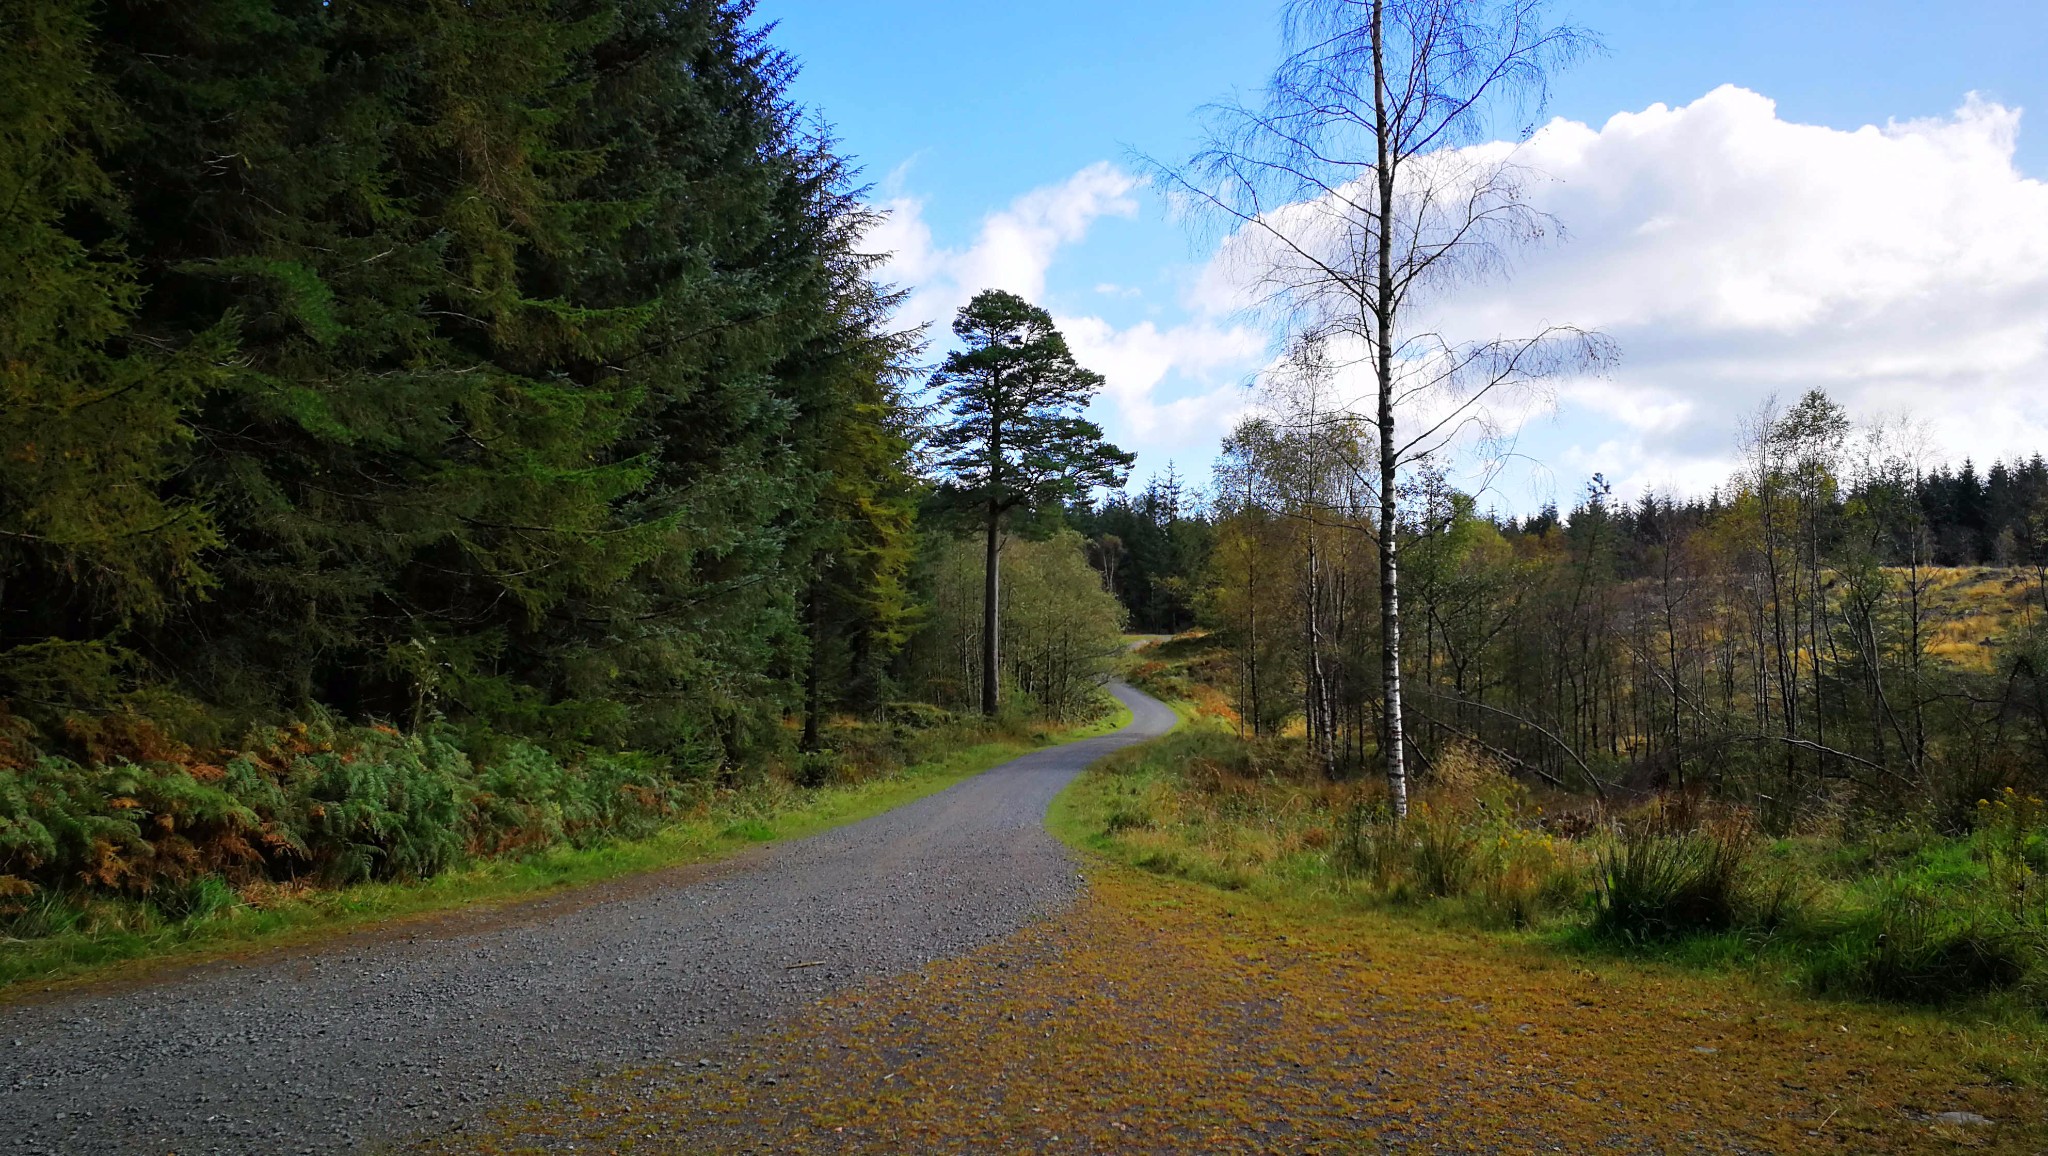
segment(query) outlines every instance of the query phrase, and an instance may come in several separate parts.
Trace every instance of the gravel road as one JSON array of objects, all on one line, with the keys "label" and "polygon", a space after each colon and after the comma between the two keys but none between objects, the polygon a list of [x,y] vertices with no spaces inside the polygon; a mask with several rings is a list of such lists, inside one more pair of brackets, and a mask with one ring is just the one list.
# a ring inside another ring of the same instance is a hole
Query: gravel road
[{"label": "gravel road", "polygon": [[1077,883],[1073,863],[1041,825],[1048,802],[1080,769],[1114,749],[1166,731],[1175,715],[1155,700],[1119,683],[1113,689],[1135,720],[1116,734],[1031,753],[926,799],[860,823],[768,850],[739,867],[689,882],[478,927],[434,930],[280,954],[254,963],[208,965],[157,984],[0,1008],[0,1153],[266,1153],[339,1151],[453,1128],[499,1097],[536,1095],[613,1066],[664,1058],[717,1062],[721,1042],[867,977],[899,973],[994,940],[1072,901]]}]

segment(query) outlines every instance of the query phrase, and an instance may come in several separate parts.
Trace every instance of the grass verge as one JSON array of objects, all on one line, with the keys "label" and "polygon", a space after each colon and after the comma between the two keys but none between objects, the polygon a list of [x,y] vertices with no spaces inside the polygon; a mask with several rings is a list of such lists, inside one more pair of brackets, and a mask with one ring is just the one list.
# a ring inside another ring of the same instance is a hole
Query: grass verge
[{"label": "grass verge", "polygon": [[1129,866],[1260,902],[1333,918],[1370,912],[1414,926],[1474,933],[1588,967],[1663,968],[1725,977],[1824,1009],[1862,1003],[1876,1016],[1982,1027],[1995,1043],[1971,1044],[1970,1062],[1987,1079],[2031,1089],[2048,1088],[2048,1024],[2043,1018],[2044,939],[2036,915],[2011,909],[1997,877],[2021,870],[2021,856],[1997,857],[1991,837],[1896,836],[1853,847],[1823,839],[1764,840],[1724,817],[1705,819],[1652,809],[1592,832],[1558,833],[1512,782],[1481,776],[1460,784],[1451,761],[1439,758],[1440,781],[1422,794],[1406,824],[1390,820],[1372,783],[1328,783],[1293,766],[1287,744],[1246,743],[1210,717],[1102,761],[1055,800],[1048,821],[1064,841]]},{"label": "grass verge", "polygon": [[279,890],[255,896],[231,896],[214,911],[137,928],[109,919],[110,926],[93,926],[90,905],[75,929],[48,936],[0,939],[0,1002],[80,984],[133,978],[165,966],[194,964],[251,951],[291,947],[387,923],[538,898],[566,889],[684,865],[713,862],[756,846],[808,836],[873,816],[933,794],[1031,750],[1108,733],[1130,721],[1122,705],[1095,722],[1070,728],[1038,727],[1020,737],[973,743],[858,783],[798,789],[778,780],[722,795],[705,813],[668,825],[651,837],[579,847],[558,846],[522,855],[477,860],[421,881],[363,883],[336,889]]},{"label": "grass verge", "polygon": [[1931,1016],[1832,1006],[1676,968],[1567,960],[1537,944],[1286,898],[1266,903],[1101,862],[1079,907],[973,953],[833,996],[767,1033],[702,1057],[621,1072],[519,1105],[508,1105],[420,1149],[445,1156],[580,1150],[675,1154],[759,1152],[765,1135],[782,1154],[1036,1151],[1080,1154],[1566,1152],[1804,1153],[2039,1152],[2048,1135],[2036,1097],[1971,1070],[1971,1049],[1998,1044],[1997,1033],[1945,1024]]}]

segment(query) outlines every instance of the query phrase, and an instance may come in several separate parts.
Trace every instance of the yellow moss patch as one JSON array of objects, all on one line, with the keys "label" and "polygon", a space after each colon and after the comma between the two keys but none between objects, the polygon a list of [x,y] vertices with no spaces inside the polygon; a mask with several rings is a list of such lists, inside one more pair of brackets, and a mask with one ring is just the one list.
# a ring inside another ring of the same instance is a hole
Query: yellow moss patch
[{"label": "yellow moss patch", "polygon": [[[834,999],[707,1067],[690,1058],[588,1084],[544,1103],[506,1111],[421,1151],[507,1153],[576,1146],[623,1152],[1219,1152],[1444,1151],[1873,1152],[2040,1151],[2048,1136],[2037,1097],[1978,1076],[1968,1056],[2019,1042],[1915,1016],[1814,1003],[1727,979],[1605,963],[1590,968],[1539,949],[1479,934],[1427,929],[1384,916],[1255,903],[1119,867],[1099,867],[1090,894],[1074,912],[973,955]],[[1991,1118],[1993,1126],[1943,1125],[1934,1117],[1955,1110]]]}]

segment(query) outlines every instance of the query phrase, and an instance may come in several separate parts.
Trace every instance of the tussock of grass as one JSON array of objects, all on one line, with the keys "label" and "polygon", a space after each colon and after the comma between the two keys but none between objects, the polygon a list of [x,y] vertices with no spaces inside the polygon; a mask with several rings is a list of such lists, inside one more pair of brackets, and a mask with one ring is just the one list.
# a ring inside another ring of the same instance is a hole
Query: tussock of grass
[{"label": "tussock of grass", "polygon": [[1951,910],[1926,895],[1907,888],[1894,893],[1848,931],[1814,953],[1810,976],[1817,989],[1897,1002],[1937,1005],[2020,987],[2038,969],[2042,948],[2039,929],[1977,910]]},{"label": "tussock of grass", "polygon": [[1747,833],[1729,824],[1671,832],[1657,830],[1654,814],[1624,825],[1614,837],[1603,841],[1593,850],[1596,866],[1592,931],[1627,942],[1676,939],[1684,936],[1727,931],[1746,920],[1744,885],[1749,852]]}]

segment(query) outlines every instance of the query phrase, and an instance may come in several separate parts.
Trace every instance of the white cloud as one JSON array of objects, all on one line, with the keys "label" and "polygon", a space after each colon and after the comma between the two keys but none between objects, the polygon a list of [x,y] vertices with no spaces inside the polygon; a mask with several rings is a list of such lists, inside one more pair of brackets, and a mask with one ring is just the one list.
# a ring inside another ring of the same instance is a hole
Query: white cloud
[{"label": "white cloud", "polygon": [[[1146,469],[1173,455],[1205,465],[1220,438],[1246,409],[1249,399],[1238,383],[1265,355],[1265,338],[1247,328],[1208,318],[1162,328],[1149,320],[1123,329],[1096,315],[1055,316],[1081,364],[1104,375],[1108,384],[1097,405],[1113,441],[1146,457]],[[939,339],[957,308],[982,288],[1003,288],[1035,302],[1045,302],[1047,275],[1062,248],[1083,241],[1096,219],[1134,216],[1139,179],[1101,161],[1056,184],[1032,190],[983,220],[971,245],[957,250],[937,244],[918,198],[897,190],[884,205],[890,214],[867,238],[870,249],[890,255],[881,278],[912,290],[901,317],[909,323],[932,323]],[[1139,289],[1106,282],[1091,286],[1095,294],[1124,300],[1142,295]],[[1162,399],[1163,388],[1195,388],[1195,395]],[[885,186],[900,190],[900,171]]]},{"label": "white cloud", "polygon": [[[1110,432],[1128,449],[1149,450],[1148,457],[1194,451],[1204,466],[1218,440],[1246,410],[1251,399],[1239,384],[1244,372],[1260,363],[1267,347],[1263,336],[1241,326],[1223,326],[1205,320],[1161,329],[1149,320],[1120,330],[1099,317],[1056,317],[1079,362],[1107,378],[1103,399],[1115,412]],[[1197,395],[1162,401],[1157,393],[1171,374],[1208,388]]]},{"label": "white cloud", "polygon": [[[1554,323],[1601,329],[1619,344],[1623,361],[1609,378],[1558,383],[1558,419],[1525,424],[1519,451],[1546,460],[1551,477],[1532,480],[1569,501],[1587,472],[1604,471],[1625,495],[1651,488],[1697,493],[1727,476],[1739,421],[1771,393],[1788,402],[1817,385],[1862,417],[1906,411],[1921,417],[1938,452],[1982,460],[2048,449],[2048,187],[2013,166],[2020,112],[1971,97],[1951,116],[1845,130],[1786,122],[1764,95],[1724,86],[1687,105],[1616,115],[1599,127],[1556,120],[1520,146],[1517,160],[1539,175],[1528,187],[1536,206],[1562,221],[1568,241],[1524,256],[1510,279],[1462,290],[1433,307],[1430,327],[1471,339],[1532,333]],[[1168,453],[1199,469],[1249,401],[1236,383],[1265,362],[1267,343],[1238,319],[1249,299],[1230,266],[1227,245],[1188,281],[1180,314],[1121,328],[1097,315],[1059,317],[1081,361],[1110,379],[1100,410],[1111,435],[1155,464]],[[1022,196],[984,219],[966,248],[938,245],[916,198],[895,192],[871,245],[892,255],[884,277],[913,289],[905,319],[943,324],[974,291],[994,285],[1043,302],[1050,268],[1103,217],[1133,217],[1140,180],[1105,162]],[[1106,281],[1091,287],[1104,308],[1131,291]]]},{"label": "white cloud", "polygon": [[2048,185],[2024,177],[2012,164],[2020,113],[1971,97],[1951,116],[1846,131],[1782,121],[1770,99],[1725,86],[1686,106],[1617,115],[1598,129],[1560,120],[1523,145],[1519,158],[1544,176],[1530,191],[1569,230],[1569,242],[1525,257],[1512,278],[1442,303],[1437,322],[1471,338],[1521,333],[1560,323],[1600,328],[1618,341],[1624,361],[1609,381],[1564,383],[1557,430],[1530,429],[1530,441],[1559,442],[1553,469],[1604,469],[1632,492],[1651,486],[1695,490],[1729,466],[1738,419],[1771,393],[1787,402],[1818,386],[1862,417],[1904,408],[1926,419],[1936,445],[1949,455],[1991,458],[2048,449]]},{"label": "white cloud", "polygon": [[946,325],[958,307],[983,288],[1005,289],[1033,301],[1043,301],[1047,272],[1061,247],[1080,241],[1095,221],[1103,216],[1128,217],[1136,214],[1138,179],[1107,162],[1097,162],[1060,183],[1030,191],[983,219],[974,242],[964,250],[939,247],[923,215],[923,201],[903,194],[884,202],[888,216],[866,239],[871,251],[890,255],[880,276],[886,281],[912,289],[902,315],[907,322]]}]

